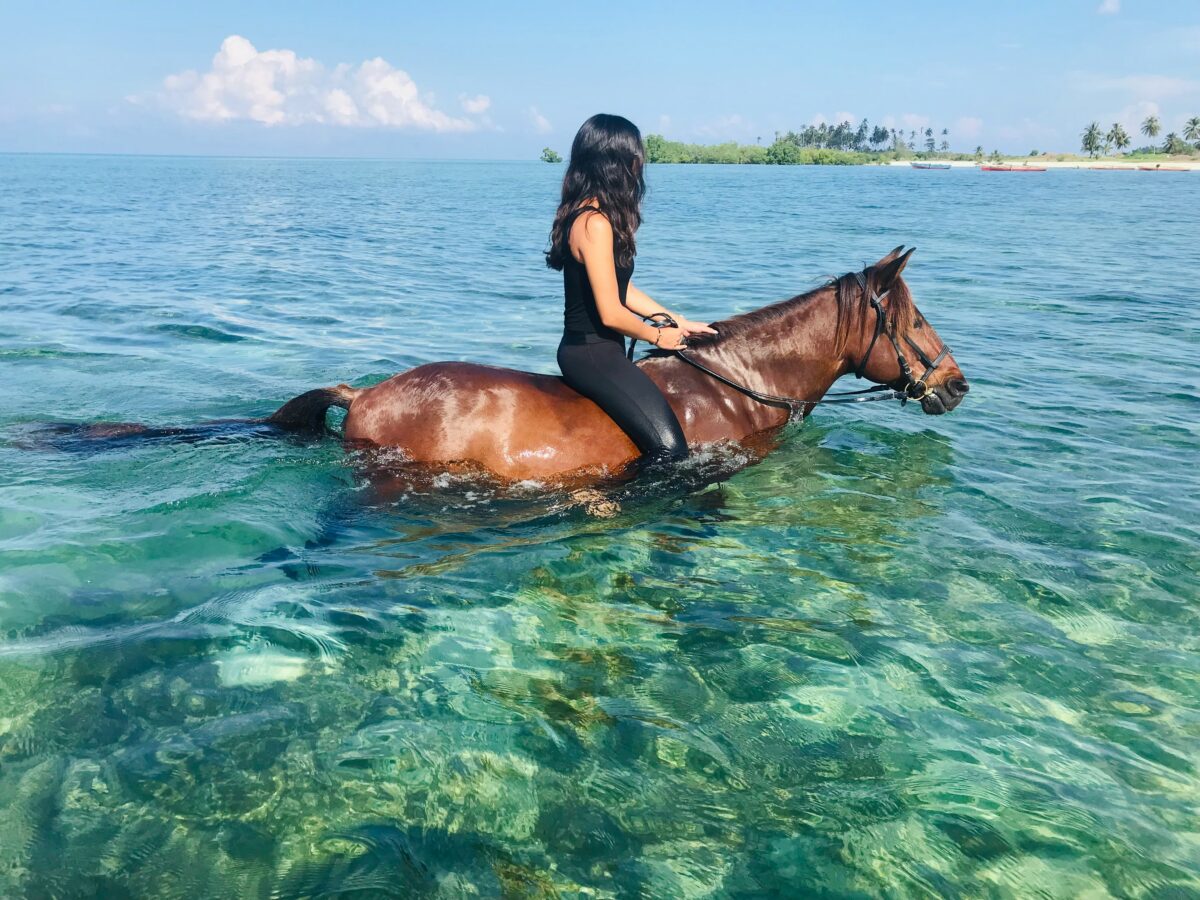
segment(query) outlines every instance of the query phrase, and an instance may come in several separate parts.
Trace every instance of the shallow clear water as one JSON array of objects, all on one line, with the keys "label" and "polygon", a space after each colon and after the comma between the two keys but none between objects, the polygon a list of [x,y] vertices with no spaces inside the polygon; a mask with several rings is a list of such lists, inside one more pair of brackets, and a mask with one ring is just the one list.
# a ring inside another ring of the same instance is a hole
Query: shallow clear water
[{"label": "shallow clear water", "polygon": [[700,491],[626,502],[615,519],[595,519],[551,496],[500,497],[467,484],[398,499],[371,491],[337,443],[225,435],[195,442],[135,442],[99,453],[25,448],[35,422],[120,420],[167,424],[262,414],[303,389],[348,380],[364,384],[420,362],[453,357],[553,371],[561,282],[540,261],[561,168],[536,164],[43,157],[5,156],[0,169],[0,896],[260,897],[353,894],[564,896],[1200,896],[1200,644],[1195,281],[1200,271],[1200,175],[1071,171],[1019,176],[882,169],[652,167],[637,282],[666,303],[712,319],[791,295],[906,243],[920,246],[906,275],[923,311],[955,351],[973,390],[958,412],[936,419],[888,405],[819,411],[764,462]]}]

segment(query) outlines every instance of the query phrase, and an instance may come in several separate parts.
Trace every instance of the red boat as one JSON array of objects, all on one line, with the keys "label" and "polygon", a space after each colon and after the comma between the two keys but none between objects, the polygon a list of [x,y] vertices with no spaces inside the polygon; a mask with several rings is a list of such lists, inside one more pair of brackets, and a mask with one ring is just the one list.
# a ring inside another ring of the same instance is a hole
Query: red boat
[{"label": "red boat", "polygon": [[1023,166],[997,165],[981,165],[979,170],[984,171],[1011,172],[1043,172],[1047,171],[1047,167]]},{"label": "red boat", "polygon": [[1157,165],[1153,166],[1141,165],[1137,168],[1142,171],[1156,171],[1179,172],[1191,171],[1188,167],[1182,166],[1167,166]]}]

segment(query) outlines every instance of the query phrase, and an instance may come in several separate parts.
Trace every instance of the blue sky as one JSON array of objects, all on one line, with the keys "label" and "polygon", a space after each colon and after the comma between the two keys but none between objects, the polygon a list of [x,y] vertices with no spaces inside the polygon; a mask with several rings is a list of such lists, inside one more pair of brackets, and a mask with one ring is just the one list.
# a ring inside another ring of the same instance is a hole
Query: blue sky
[{"label": "blue sky", "polygon": [[390,156],[402,157],[529,158],[548,145],[565,152],[578,123],[595,111],[619,112],[649,131],[688,141],[769,141],[775,131],[848,116],[901,127],[949,128],[954,149],[1076,150],[1080,131],[1092,120],[1132,127],[1152,111],[1172,130],[1200,111],[1200,0],[1009,0],[996,4],[937,0],[830,2],[548,3],[218,2],[165,4],[136,0],[116,4],[48,1],[0,6],[0,151]]}]

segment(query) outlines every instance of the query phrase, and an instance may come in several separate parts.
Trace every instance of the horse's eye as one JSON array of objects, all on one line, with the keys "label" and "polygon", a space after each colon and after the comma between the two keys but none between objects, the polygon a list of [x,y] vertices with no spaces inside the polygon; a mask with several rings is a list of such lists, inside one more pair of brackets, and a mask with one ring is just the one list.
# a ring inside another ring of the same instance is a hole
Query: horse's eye
[{"label": "horse's eye", "polygon": [[921,329],[925,324],[923,320],[917,319],[914,324],[915,329]]}]

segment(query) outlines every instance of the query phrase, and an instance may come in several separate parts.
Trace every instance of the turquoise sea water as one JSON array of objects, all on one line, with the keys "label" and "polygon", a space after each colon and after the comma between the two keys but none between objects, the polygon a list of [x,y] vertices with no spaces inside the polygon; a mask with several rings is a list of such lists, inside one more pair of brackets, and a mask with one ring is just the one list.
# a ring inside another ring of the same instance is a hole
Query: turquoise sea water
[{"label": "turquoise sea water", "polygon": [[797,293],[906,243],[920,247],[906,275],[924,313],[954,349],[973,390],[957,412],[937,419],[886,404],[819,411],[763,463],[686,495],[628,501],[614,519],[594,519],[555,496],[505,496],[453,480],[426,496],[386,497],[371,490],[336,441],[269,440],[242,433],[92,450],[29,449],[36,422],[123,420],[169,425],[266,413],[301,390],[346,380],[364,384],[420,362],[456,357],[553,372],[561,283],[540,261],[561,168],[534,164],[0,156],[0,897],[537,896],[1200,897],[1200,559],[1195,297],[1200,269],[1200,174],[1066,171],[1027,176],[866,168],[652,167],[636,281],[668,305],[712,319]]}]

